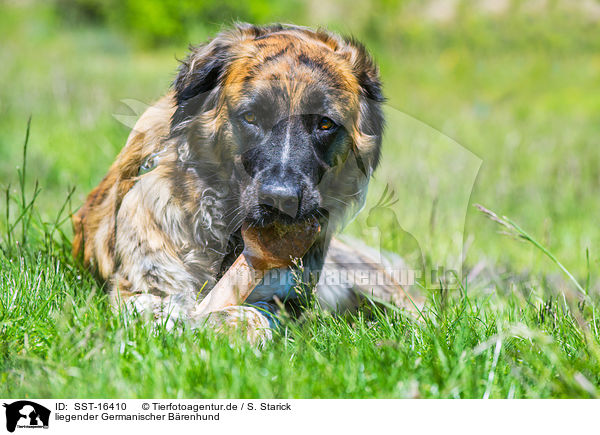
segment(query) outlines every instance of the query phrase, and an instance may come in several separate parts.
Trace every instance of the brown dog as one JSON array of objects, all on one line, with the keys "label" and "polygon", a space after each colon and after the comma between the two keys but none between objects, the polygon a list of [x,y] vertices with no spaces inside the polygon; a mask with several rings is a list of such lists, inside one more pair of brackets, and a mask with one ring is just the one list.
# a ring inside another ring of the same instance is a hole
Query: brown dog
[{"label": "brown dog", "polygon": [[[328,248],[331,253],[325,267],[335,271],[360,264],[372,271],[382,267],[346,245],[332,239],[332,233],[362,205],[368,181],[378,162],[383,128],[381,87],[376,66],[361,44],[325,31],[282,25],[259,27],[243,24],[220,34],[206,44],[194,48],[181,66],[171,91],[141,116],[108,174],[90,194],[85,204],[73,217],[74,232],[73,251],[106,285],[115,304],[122,301],[160,317],[189,320],[189,313],[229,267],[244,246],[239,232],[242,223],[261,227],[275,221],[291,224],[316,217],[324,230],[301,261],[307,277],[321,273]],[[249,337],[255,340],[270,336],[268,313],[279,309],[278,298],[294,310],[302,296],[281,283],[257,288],[246,305],[225,310],[219,324],[236,324],[242,316],[248,323]],[[403,295],[397,285],[328,284],[323,282],[317,288],[327,306],[347,308],[358,304],[357,290],[382,296]]]}]

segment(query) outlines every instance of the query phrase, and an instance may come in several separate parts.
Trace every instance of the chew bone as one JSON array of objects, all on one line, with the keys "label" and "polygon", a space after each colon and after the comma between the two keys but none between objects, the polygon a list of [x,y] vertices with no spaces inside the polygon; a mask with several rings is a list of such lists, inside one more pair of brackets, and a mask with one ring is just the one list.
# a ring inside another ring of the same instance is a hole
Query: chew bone
[{"label": "chew bone", "polygon": [[267,271],[271,269],[287,267],[291,265],[294,258],[301,258],[313,244],[320,230],[320,225],[315,218],[304,222],[292,225],[285,225],[278,223],[274,223],[266,227],[259,228],[242,226],[242,235],[245,245],[242,253],[195,310],[195,315],[201,316],[211,312],[220,310],[228,306],[240,305],[245,301],[262,279]]}]

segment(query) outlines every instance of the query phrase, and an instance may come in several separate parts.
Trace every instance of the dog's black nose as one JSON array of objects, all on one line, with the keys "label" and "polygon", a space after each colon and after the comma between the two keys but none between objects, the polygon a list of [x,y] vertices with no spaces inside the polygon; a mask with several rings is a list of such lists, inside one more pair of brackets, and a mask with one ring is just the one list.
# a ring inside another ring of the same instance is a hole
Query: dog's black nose
[{"label": "dog's black nose", "polygon": [[300,197],[299,192],[294,188],[289,186],[275,185],[262,185],[259,190],[258,199],[260,205],[275,209],[293,218],[297,216]]}]

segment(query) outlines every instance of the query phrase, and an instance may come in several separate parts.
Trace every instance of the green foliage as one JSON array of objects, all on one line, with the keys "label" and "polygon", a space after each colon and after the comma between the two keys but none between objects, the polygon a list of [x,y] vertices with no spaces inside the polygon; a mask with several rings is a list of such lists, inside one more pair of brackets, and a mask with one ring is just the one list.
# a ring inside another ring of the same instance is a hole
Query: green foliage
[{"label": "green foliage", "polygon": [[288,2],[270,2],[263,0],[244,1],[228,0],[215,1],[201,0],[55,0],[56,9],[59,16],[69,23],[84,21],[105,25],[118,29],[127,35],[146,45],[155,45],[167,43],[177,43],[181,44],[203,40],[210,34],[218,30],[222,23],[231,23],[240,19],[258,24],[280,20],[292,11],[298,16],[303,4],[296,0]]},{"label": "green foliage", "polygon": [[597,30],[597,21],[593,19],[585,20],[579,12],[559,9],[550,5],[542,12],[531,12],[515,6],[511,12],[499,15],[486,15],[477,10],[470,1],[460,2],[453,15],[436,24],[422,17],[422,11],[416,8],[417,2],[406,1],[398,2],[383,0],[374,0],[368,13],[361,17],[353,17],[361,32],[367,40],[382,43],[392,44],[399,49],[407,50],[440,49],[466,49],[489,53],[499,50],[513,49],[561,53],[565,53],[572,49],[596,51],[600,48],[600,38],[589,37]]},{"label": "green foliage", "polygon": [[[249,0],[241,2],[233,0],[212,1],[202,0],[52,0],[56,15],[68,25],[90,23],[117,29],[128,37],[144,45],[183,44],[202,41],[226,24],[236,21],[245,21],[257,24],[276,22],[291,22],[308,25],[326,25],[342,32],[356,35],[372,44],[393,46],[404,50],[442,49],[464,47],[488,52],[507,47],[520,49],[565,52],[574,48],[593,51],[600,49],[600,38],[589,37],[597,30],[595,19],[586,19],[582,11],[561,8],[552,2],[546,6],[541,20],[539,13],[516,1],[512,3],[509,13],[489,16],[481,13],[468,1],[458,2],[448,17],[422,17],[428,5],[412,0],[369,0],[361,3],[360,7],[350,7],[346,0],[335,0],[327,2]],[[437,7],[444,8],[442,2]]]}]

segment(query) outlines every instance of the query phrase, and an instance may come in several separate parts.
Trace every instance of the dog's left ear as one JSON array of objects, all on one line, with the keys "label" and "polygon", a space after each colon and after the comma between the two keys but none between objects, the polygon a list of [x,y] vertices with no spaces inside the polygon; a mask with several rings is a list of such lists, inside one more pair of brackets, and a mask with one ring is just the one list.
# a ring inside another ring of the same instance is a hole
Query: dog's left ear
[{"label": "dog's left ear", "polygon": [[359,149],[354,150],[359,161],[364,167],[365,174],[370,174],[375,169],[379,162],[381,142],[384,128],[384,117],[381,104],[386,102],[382,92],[382,86],[379,76],[379,71],[372,57],[361,43],[352,38],[345,38],[346,45],[345,49],[360,87],[360,99],[358,121],[359,137],[355,138]]},{"label": "dog's left ear", "polygon": [[362,120],[365,124],[361,128],[364,133],[371,135],[382,135],[384,120],[381,111],[381,104],[386,102],[382,92],[382,85],[379,76],[379,70],[372,57],[361,43],[356,40],[351,38],[346,41],[352,48],[352,66],[361,88],[362,100],[366,107],[361,107]]},{"label": "dog's left ear", "polygon": [[172,117],[171,128],[174,129],[183,122],[191,118],[206,109],[211,99],[219,85],[228,60],[228,47],[216,39],[206,45],[192,48],[189,55],[181,64],[173,85],[177,107]]}]

